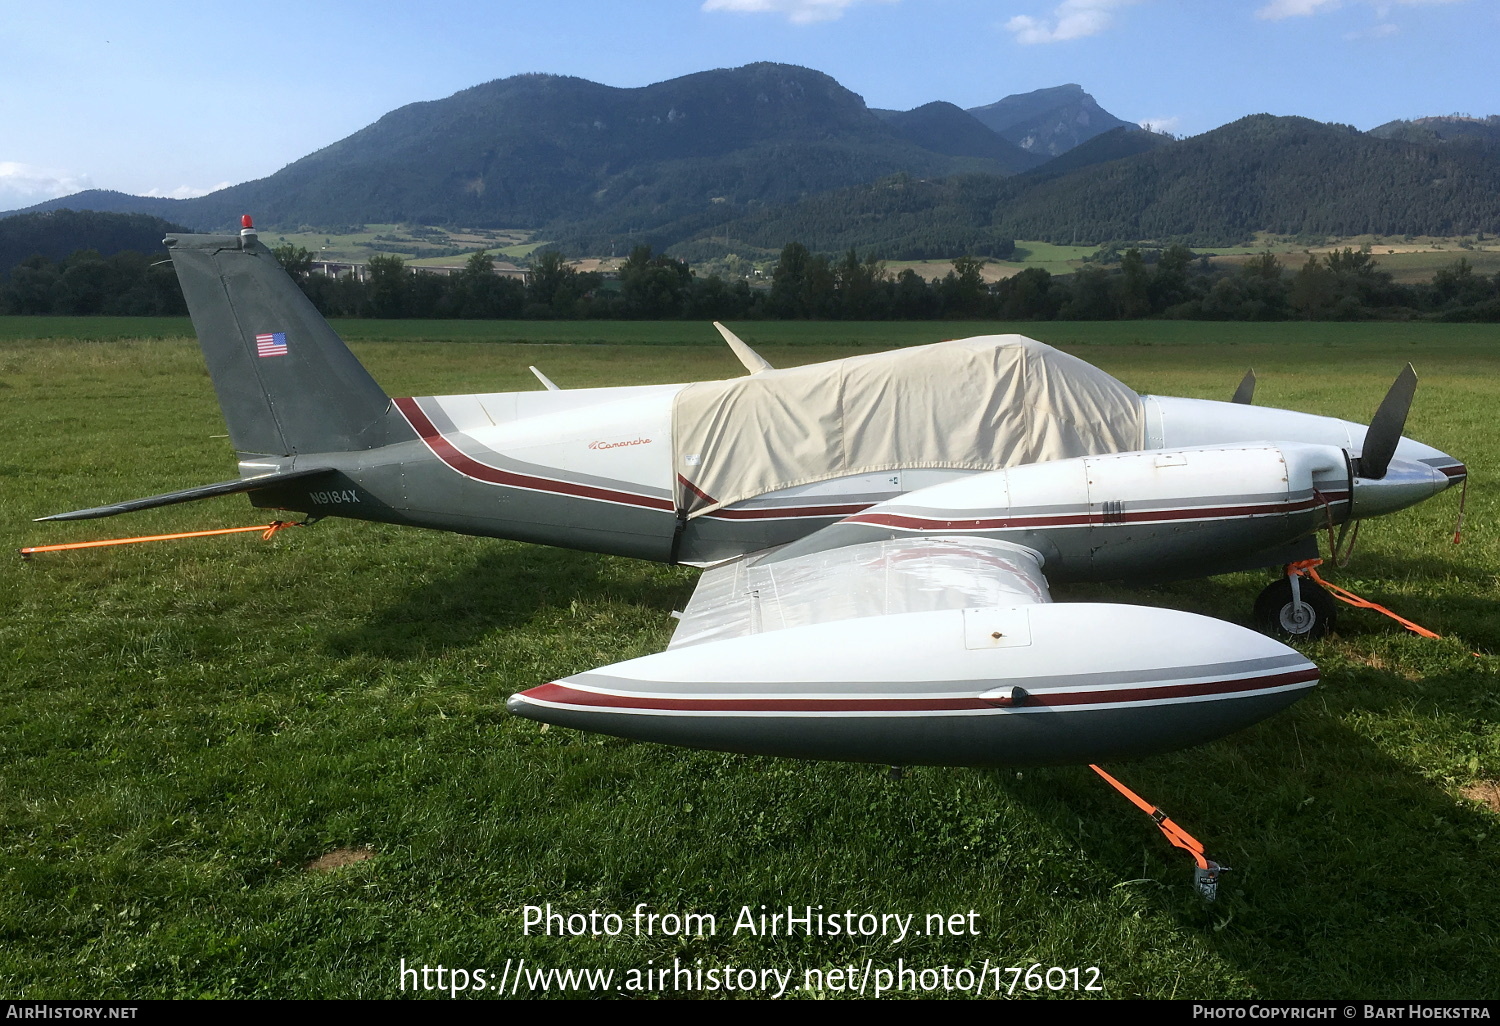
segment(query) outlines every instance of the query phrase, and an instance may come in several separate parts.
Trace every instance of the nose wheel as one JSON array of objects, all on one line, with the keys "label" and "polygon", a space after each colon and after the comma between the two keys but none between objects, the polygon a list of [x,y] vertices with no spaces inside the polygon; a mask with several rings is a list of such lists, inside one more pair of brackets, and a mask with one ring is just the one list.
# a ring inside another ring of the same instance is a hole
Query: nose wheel
[{"label": "nose wheel", "polygon": [[1254,618],[1257,629],[1270,636],[1293,640],[1322,638],[1332,631],[1336,621],[1336,602],[1322,587],[1305,577],[1293,575],[1275,581],[1261,592],[1254,605]]}]

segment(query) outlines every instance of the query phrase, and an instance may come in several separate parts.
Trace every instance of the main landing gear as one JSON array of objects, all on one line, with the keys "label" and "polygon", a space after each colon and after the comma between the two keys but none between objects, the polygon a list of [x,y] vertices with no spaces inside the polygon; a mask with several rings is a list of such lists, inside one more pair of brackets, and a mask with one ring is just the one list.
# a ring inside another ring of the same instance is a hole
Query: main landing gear
[{"label": "main landing gear", "polygon": [[1332,596],[1319,585],[1301,574],[1290,573],[1263,590],[1254,603],[1254,618],[1257,629],[1270,636],[1293,640],[1310,640],[1324,637],[1333,630],[1336,620],[1336,603]]}]

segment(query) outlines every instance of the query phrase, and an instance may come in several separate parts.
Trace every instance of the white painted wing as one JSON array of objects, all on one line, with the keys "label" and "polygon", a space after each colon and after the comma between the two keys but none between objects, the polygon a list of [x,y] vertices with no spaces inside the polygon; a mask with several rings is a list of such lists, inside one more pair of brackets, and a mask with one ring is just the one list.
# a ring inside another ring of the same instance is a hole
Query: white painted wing
[{"label": "white painted wing", "polygon": [[983,537],[930,537],[866,542],[758,566],[762,552],[704,572],[670,644],[674,648],[817,624],[893,614],[1016,606],[1051,602],[1039,554],[1026,547]]}]

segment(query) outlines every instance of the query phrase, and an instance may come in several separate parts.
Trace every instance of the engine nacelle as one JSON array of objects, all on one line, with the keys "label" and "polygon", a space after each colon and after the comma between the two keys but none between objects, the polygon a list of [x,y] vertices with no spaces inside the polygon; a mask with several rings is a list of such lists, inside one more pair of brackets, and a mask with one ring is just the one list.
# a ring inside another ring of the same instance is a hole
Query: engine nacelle
[{"label": "engine nacelle", "polygon": [[1049,581],[1100,580],[1143,575],[1143,568],[1155,568],[1163,577],[1186,571],[1201,575],[1288,544],[1348,515],[1349,493],[1347,463],[1342,449],[1333,446],[1286,443],[1218,446],[1110,454],[1032,464],[969,476],[912,492],[865,509],[765,557],[777,561],[833,547],[904,536],[978,534],[1029,547],[1044,556]]}]

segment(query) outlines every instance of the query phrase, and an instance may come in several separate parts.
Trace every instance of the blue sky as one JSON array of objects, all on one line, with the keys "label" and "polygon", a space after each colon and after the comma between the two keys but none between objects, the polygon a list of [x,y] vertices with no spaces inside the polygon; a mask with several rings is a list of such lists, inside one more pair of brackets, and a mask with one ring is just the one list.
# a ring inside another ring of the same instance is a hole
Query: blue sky
[{"label": "blue sky", "polygon": [[610,0],[513,1],[423,6],[379,0],[73,2],[17,3],[0,12],[0,211],[90,187],[163,195],[189,195],[266,175],[409,102],[436,99],[481,82],[525,72],[568,74],[629,88],[711,68],[766,60],[804,65],[830,74],[873,106],[906,109],[940,98],[969,108],[1033,89],[1077,81],[1114,115],[1193,135],[1251,113],[1295,114],[1369,128],[1393,118],[1443,113],[1500,114],[1500,0]]}]

